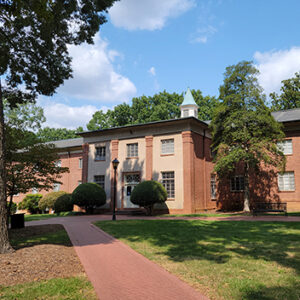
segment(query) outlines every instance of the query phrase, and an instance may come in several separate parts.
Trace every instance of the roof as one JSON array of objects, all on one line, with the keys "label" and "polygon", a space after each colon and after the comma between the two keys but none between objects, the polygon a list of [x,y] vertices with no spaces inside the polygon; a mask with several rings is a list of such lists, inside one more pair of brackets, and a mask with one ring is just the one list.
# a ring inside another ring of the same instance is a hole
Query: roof
[{"label": "roof", "polygon": [[299,121],[300,119],[300,108],[296,108],[294,109],[284,110],[273,112],[272,113],[272,114],[276,121],[281,122],[288,122]]},{"label": "roof", "polygon": [[194,117],[190,116],[191,117],[186,117],[182,118],[165,120],[156,121],[145,123],[135,124],[109,128],[105,129],[101,129],[92,131],[88,131],[79,133],[75,133],[78,135],[85,135],[90,134],[117,130],[122,129],[129,129],[133,128],[146,126],[153,125],[157,125],[170,123],[175,122],[183,122],[187,120],[192,120],[197,122],[201,125],[207,127],[208,125],[207,123],[198,119]]},{"label": "roof", "polygon": [[47,142],[44,144],[53,144],[57,147],[55,148],[62,148],[79,147],[79,146],[81,147],[83,143],[83,138],[82,137],[78,138],[69,139],[54,141]]},{"label": "roof", "polygon": [[188,105],[194,105],[198,106],[195,101],[190,90],[190,88],[188,88],[186,94],[185,93],[183,104],[182,102],[181,106]]}]

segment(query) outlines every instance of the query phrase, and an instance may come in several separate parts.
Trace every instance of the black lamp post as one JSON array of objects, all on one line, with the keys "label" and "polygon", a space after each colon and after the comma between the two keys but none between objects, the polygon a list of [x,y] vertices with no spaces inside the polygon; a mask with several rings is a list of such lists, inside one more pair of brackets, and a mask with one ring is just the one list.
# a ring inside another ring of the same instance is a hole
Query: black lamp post
[{"label": "black lamp post", "polygon": [[113,211],[112,220],[116,220],[115,207],[116,209],[116,171],[119,164],[119,162],[116,157],[112,162],[113,167],[114,171],[114,192],[113,207]]}]

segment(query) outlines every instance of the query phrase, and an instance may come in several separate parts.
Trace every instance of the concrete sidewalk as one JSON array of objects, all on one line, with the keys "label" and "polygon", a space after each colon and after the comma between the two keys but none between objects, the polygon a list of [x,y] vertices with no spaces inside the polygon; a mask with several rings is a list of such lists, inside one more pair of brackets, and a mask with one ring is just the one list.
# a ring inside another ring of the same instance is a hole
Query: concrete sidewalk
[{"label": "concrete sidewalk", "polygon": [[73,217],[57,218],[39,221],[32,221],[26,225],[35,225],[61,223],[65,228],[83,265],[88,277],[92,283],[100,300],[129,300],[133,299],[140,300],[154,300],[158,299],[169,300],[195,300],[208,299],[178,278],[136,252],[126,245],[101,230],[97,227],[91,224],[94,220],[107,219],[106,216],[84,216],[80,217]]}]

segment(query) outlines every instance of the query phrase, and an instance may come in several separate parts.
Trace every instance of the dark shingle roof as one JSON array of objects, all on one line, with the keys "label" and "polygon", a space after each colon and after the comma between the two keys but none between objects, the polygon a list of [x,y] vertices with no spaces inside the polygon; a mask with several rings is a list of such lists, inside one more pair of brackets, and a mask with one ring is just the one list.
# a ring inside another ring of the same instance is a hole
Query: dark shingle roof
[{"label": "dark shingle roof", "polygon": [[286,122],[299,121],[300,119],[300,108],[297,108],[295,109],[284,110],[280,111],[272,112],[272,114],[276,121],[281,122]]},{"label": "dark shingle roof", "polygon": [[60,140],[56,141],[48,142],[45,144],[53,144],[57,147],[55,148],[66,148],[82,146],[83,142],[83,138],[79,137],[81,138],[68,139],[64,140]]}]

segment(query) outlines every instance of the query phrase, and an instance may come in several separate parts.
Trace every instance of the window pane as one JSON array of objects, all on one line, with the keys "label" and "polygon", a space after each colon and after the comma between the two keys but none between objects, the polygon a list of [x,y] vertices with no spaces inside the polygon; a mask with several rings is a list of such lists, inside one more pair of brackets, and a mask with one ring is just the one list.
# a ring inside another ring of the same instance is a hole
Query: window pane
[{"label": "window pane", "polygon": [[175,180],[174,173],[173,171],[171,172],[162,172],[162,183],[166,190],[168,195],[168,198],[175,198]]},{"label": "window pane", "polygon": [[295,190],[295,185],[294,172],[286,172],[282,174],[278,174],[278,187],[280,191],[291,191]]},{"label": "window pane", "polygon": [[103,175],[95,175],[94,178],[94,182],[101,186],[104,190],[105,187],[105,176]]},{"label": "window pane", "polygon": [[96,147],[95,150],[95,160],[105,160],[106,152],[106,147]]},{"label": "window pane", "polygon": [[174,152],[174,139],[167,139],[165,140],[161,140],[161,153],[164,154],[173,154]]},{"label": "window pane", "polygon": [[138,157],[138,143],[133,143],[135,144],[127,144],[127,157]]}]

